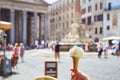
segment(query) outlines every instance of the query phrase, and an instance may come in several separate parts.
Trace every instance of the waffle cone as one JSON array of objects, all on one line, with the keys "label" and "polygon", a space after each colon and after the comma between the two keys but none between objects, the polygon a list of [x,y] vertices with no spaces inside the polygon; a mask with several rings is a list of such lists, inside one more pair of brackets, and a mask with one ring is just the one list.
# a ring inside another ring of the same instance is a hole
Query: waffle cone
[{"label": "waffle cone", "polygon": [[73,68],[76,70],[78,70],[79,58],[77,57],[72,57],[73,61]]}]

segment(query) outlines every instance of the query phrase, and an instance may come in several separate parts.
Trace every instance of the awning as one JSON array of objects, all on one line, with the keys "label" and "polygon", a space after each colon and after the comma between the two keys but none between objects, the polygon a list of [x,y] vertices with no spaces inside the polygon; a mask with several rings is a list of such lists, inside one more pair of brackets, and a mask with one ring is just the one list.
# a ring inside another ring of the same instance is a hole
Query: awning
[{"label": "awning", "polygon": [[3,21],[0,21],[0,29],[4,29],[2,30],[7,31],[11,29],[12,27],[12,23]]},{"label": "awning", "polygon": [[101,40],[120,40],[120,37],[118,36],[112,36],[110,37],[106,37]]}]

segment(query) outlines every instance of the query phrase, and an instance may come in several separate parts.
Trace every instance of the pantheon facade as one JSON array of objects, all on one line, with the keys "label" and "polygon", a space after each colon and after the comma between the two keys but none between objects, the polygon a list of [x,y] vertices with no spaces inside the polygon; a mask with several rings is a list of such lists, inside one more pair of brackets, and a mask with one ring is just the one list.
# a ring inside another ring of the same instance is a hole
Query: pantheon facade
[{"label": "pantheon facade", "polygon": [[12,24],[12,29],[6,32],[7,34],[7,43],[11,43],[13,44],[17,42],[20,43],[22,42],[26,45],[30,45],[30,46],[34,45],[35,40],[38,40],[40,42],[45,39],[46,34],[44,33],[46,29],[45,29],[47,25],[46,26],[47,22],[46,24],[47,20],[47,18],[46,14],[48,10],[48,4],[43,0],[0,0],[0,21],[4,21],[11,22]]}]

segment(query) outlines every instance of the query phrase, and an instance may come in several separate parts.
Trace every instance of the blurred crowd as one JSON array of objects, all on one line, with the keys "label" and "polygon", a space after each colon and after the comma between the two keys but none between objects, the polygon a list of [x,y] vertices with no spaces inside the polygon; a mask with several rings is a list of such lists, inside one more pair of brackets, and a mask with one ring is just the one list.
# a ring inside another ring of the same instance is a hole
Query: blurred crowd
[{"label": "blurred crowd", "polygon": [[[101,41],[97,44],[98,54],[98,58],[102,58],[101,57],[103,53],[106,59],[107,58],[107,54],[110,53],[113,55],[115,55],[119,57],[120,55],[120,41],[116,40],[108,40],[104,42],[101,42]],[[109,52],[108,53],[108,51],[109,51]]]},{"label": "blurred crowd", "polygon": [[[14,45],[13,47],[13,45],[8,43],[6,46],[6,50],[13,50]],[[3,50],[4,48],[4,47],[1,43],[0,45],[0,50]]]}]

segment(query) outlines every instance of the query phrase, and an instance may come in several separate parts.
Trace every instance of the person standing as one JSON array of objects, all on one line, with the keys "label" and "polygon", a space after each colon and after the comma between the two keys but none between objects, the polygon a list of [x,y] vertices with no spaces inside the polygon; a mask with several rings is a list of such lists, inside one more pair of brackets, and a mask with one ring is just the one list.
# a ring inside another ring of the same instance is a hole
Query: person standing
[{"label": "person standing", "polygon": [[118,51],[117,56],[119,59],[120,53],[120,42],[119,40],[118,47]]},{"label": "person standing", "polygon": [[60,46],[58,41],[57,40],[55,47],[55,57],[56,61],[58,58],[60,61]]},{"label": "person standing", "polygon": [[104,58],[107,58],[108,57],[107,52],[110,46],[107,40],[106,42],[104,42],[103,46]]},{"label": "person standing", "polygon": [[102,58],[101,57],[103,50],[103,46],[102,42],[99,42],[97,46],[98,52],[98,58]]},{"label": "person standing", "polygon": [[18,53],[19,53],[18,43],[15,43],[15,45],[13,49],[13,53],[12,57],[17,57],[18,58],[19,57]]},{"label": "person standing", "polygon": [[24,51],[25,49],[23,43],[20,43],[20,56],[21,62],[24,62],[24,58],[23,60],[24,55]]},{"label": "person standing", "polygon": [[12,67],[16,66],[18,61],[19,55],[18,54],[19,52],[18,43],[15,43],[15,45],[13,49],[13,52],[11,60]]}]

